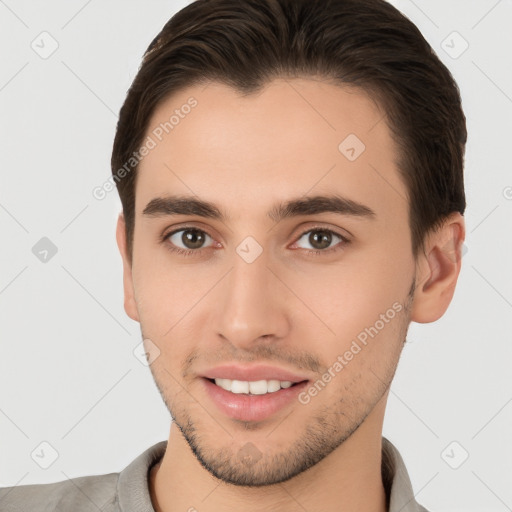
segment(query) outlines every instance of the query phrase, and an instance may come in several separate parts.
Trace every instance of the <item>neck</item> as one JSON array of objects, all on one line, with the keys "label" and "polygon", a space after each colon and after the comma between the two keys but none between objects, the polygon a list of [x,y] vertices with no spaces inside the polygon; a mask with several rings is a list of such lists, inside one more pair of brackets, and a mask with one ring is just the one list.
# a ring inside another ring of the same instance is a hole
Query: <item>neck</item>
[{"label": "neck", "polygon": [[387,512],[386,495],[381,476],[382,425],[383,411],[377,406],[356,431],[337,448],[318,463],[287,481],[278,484],[262,487],[241,487],[220,481],[208,472],[198,461],[176,424],[172,423],[166,452],[159,464],[153,467],[150,476],[150,492],[156,512],[200,511],[205,512],[226,512],[239,508],[249,512],[265,510],[285,512],[294,512],[300,509],[310,512],[352,512],[357,509],[369,512]]}]

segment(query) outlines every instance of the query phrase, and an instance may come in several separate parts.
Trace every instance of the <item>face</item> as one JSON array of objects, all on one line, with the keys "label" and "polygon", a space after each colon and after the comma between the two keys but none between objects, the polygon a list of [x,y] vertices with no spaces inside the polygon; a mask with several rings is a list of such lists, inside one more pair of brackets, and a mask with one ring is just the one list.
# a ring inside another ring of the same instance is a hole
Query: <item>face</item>
[{"label": "face", "polygon": [[[140,163],[136,187],[133,263],[125,283],[125,307],[129,315],[139,322],[148,352],[156,357],[150,367],[158,388],[176,424],[201,464],[217,478],[238,485],[267,485],[285,481],[324,459],[366,422],[384,401],[396,368],[409,323],[415,270],[408,219],[407,191],[394,164],[397,152],[381,110],[362,92],[311,79],[274,80],[257,95],[244,96],[218,82],[186,89],[163,102],[153,115],[147,134],[155,143]],[[267,417],[251,419],[235,417],[220,409],[211,397],[203,374],[213,367],[226,363],[245,364],[265,363],[286,369],[309,380],[291,400]],[[176,203],[175,197],[197,201]],[[244,463],[243,453],[250,456],[251,464]]]}]

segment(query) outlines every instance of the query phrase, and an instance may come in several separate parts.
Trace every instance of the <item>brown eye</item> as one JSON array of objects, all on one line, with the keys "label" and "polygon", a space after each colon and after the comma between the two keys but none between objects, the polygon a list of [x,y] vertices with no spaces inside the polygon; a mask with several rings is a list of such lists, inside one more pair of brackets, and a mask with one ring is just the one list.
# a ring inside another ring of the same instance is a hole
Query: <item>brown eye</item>
[{"label": "brown eye", "polygon": [[169,234],[166,238],[174,245],[179,248],[187,250],[194,250],[202,249],[204,244],[207,239],[212,239],[209,235],[199,229],[185,228],[186,229],[181,229]]},{"label": "brown eye", "polygon": [[332,233],[325,231],[315,231],[311,232],[308,238],[308,242],[312,244],[315,249],[325,249],[329,247],[332,241]]},{"label": "brown eye", "polygon": [[[331,230],[323,229],[313,229],[315,230],[310,230],[302,234],[297,243],[300,247],[306,249],[321,250],[325,251],[331,248],[332,241],[345,241],[345,239]],[[311,244],[311,247],[305,247],[300,245],[299,243],[301,239],[305,239],[307,244]]]}]

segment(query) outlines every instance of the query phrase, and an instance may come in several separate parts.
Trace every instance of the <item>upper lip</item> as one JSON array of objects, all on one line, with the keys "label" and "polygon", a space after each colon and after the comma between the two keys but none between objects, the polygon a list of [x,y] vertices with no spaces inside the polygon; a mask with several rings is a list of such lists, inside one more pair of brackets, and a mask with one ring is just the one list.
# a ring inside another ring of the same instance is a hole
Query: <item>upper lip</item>
[{"label": "upper lip", "polygon": [[250,381],[267,380],[290,381],[293,383],[301,382],[305,380],[309,380],[307,376],[302,376],[282,368],[269,365],[257,365],[245,366],[236,364],[225,364],[205,371],[201,376],[209,379],[222,378],[233,380]]}]

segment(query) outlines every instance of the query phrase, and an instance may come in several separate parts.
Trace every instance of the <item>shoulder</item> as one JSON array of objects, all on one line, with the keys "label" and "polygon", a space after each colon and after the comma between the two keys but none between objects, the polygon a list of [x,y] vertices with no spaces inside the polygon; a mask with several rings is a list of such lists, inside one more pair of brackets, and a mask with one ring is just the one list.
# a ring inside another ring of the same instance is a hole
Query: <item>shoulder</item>
[{"label": "shoulder", "polygon": [[123,510],[153,510],[148,485],[148,472],[152,466],[162,458],[166,449],[167,441],[160,441],[147,449],[126,466],[121,472],[78,477],[47,484],[22,485],[0,488],[0,512],[119,512]]},{"label": "shoulder", "polygon": [[11,487],[0,488],[0,511],[5,512],[65,512],[69,511],[80,512],[110,512],[117,511],[117,485],[120,473],[112,473],[108,474],[78,477],[53,483],[44,484],[22,485]]},{"label": "shoulder", "polygon": [[389,512],[430,512],[416,501],[415,496],[409,475],[403,459],[400,453],[394,444],[386,438],[382,436],[382,461],[381,465],[382,473],[382,479],[389,502]]}]

